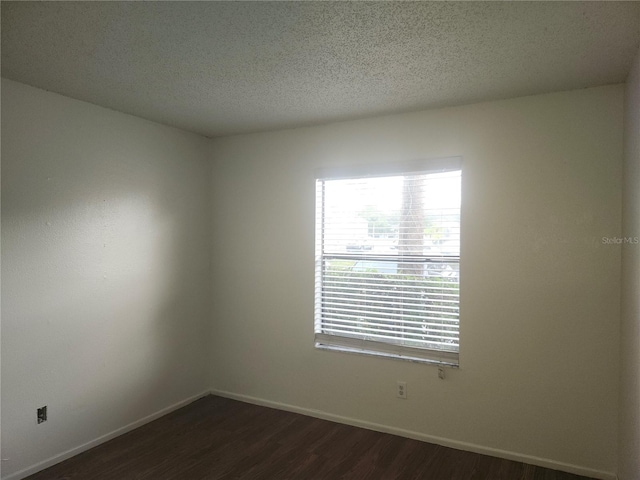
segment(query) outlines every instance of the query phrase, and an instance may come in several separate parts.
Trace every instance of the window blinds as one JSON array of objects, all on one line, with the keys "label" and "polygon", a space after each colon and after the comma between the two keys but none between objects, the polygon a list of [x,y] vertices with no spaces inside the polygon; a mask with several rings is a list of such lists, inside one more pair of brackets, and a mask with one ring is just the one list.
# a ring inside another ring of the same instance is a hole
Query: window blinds
[{"label": "window blinds", "polygon": [[459,336],[459,284],[461,172],[459,158],[412,166],[408,171],[369,175],[352,172],[347,176],[333,177],[329,173],[316,181],[316,242],[315,343],[320,347],[454,365],[458,364]]}]

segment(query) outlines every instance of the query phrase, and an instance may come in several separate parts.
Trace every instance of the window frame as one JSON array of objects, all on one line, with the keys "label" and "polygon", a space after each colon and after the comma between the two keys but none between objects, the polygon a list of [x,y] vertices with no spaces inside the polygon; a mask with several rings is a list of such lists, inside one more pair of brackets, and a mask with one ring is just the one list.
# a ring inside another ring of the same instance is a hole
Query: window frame
[{"label": "window frame", "polygon": [[[325,277],[323,268],[326,257],[356,258],[360,260],[376,260],[375,255],[361,256],[354,254],[332,254],[323,252],[323,234],[325,226],[323,205],[318,205],[319,186],[325,181],[348,179],[361,179],[390,176],[418,174],[425,175],[455,171],[460,171],[460,180],[462,188],[462,157],[456,156],[399,163],[347,166],[320,169],[315,172],[316,198],[315,209],[315,279],[314,302],[314,344],[317,349],[329,350],[403,360],[459,368],[460,334],[459,328],[460,324],[460,276],[458,272],[458,298],[457,334],[458,348],[454,350],[416,347],[396,344],[391,342],[360,339],[323,332],[323,292]],[[447,255],[448,262],[460,264],[460,248],[457,255]],[[429,255],[420,255],[420,261],[428,262]],[[462,197],[459,212],[462,213]],[[439,254],[438,258],[441,262],[443,256]],[[383,260],[390,261],[390,257]]]}]

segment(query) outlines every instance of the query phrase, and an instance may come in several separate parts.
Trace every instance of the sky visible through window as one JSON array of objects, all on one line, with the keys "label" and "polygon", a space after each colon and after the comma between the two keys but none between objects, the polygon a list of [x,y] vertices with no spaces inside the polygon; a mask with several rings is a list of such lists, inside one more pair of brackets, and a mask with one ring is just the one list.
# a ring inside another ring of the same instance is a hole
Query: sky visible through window
[{"label": "sky visible through window", "polygon": [[[333,210],[346,209],[356,213],[362,210],[368,205],[377,206],[380,210],[388,212],[401,209],[402,195],[403,175],[398,176],[378,177],[363,179],[345,179],[326,181],[326,208]],[[460,186],[460,171],[428,174],[425,184],[424,198],[426,210],[437,209],[460,208],[461,195]]]},{"label": "sky visible through window", "polygon": [[[360,243],[381,253],[391,254],[398,237],[399,222],[403,199],[403,175],[350,179],[325,180],[325,190],[324,201],[326,220],[331,219],[325,225],[325,251],[344,252],[348,245]],[[461,200],[461,174],[459,170],[425,175],[420,193],[425,221],[425,247],[432,247],[434,238],[429,238],[429,219],[437,218],[440,225],[448,226],[445,232],[438,232],[438,241],[441,245],[445,240],[459,248],[459,215]]]}]

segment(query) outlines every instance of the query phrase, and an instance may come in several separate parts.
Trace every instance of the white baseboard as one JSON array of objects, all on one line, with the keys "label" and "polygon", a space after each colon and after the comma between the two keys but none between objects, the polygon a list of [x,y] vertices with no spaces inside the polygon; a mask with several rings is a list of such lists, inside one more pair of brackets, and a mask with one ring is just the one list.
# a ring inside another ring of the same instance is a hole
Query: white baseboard
[{"label": "white baseboard", "polygon": [[380,432],[387,433],[475,453],[497,457],[575,474],[605,480],[617,480],[617,475],[612,472],[608,472],[538,457],[449,439],[430,435],[418,432],[333,414],[325,412],[263,399],[246,395],[212,389],[211,393],[215,395],[254,404],[291,412]]},{"label": "white baseboard", "polygon": [[2,480],[20,480],[28,476],[38,472],[105,442],[144,425],[207,395],[211,393],[208,389],[205,391],[181,401],[145,417],[97,438],[49,458],[43,461],[21,470],[2,478]]}]

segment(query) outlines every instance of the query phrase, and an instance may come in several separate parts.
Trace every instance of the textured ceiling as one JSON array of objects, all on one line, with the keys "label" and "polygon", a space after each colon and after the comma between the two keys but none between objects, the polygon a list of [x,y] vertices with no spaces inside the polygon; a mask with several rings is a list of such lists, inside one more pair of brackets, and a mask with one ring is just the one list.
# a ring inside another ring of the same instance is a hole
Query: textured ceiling
[{"label": "textured ceiling", "polygon": [[328,122],[335,120],[623,82],[640,43],[640,2],[375,2],[2,2],[2,76],[127,113],[209,136],[216,136]]}]

